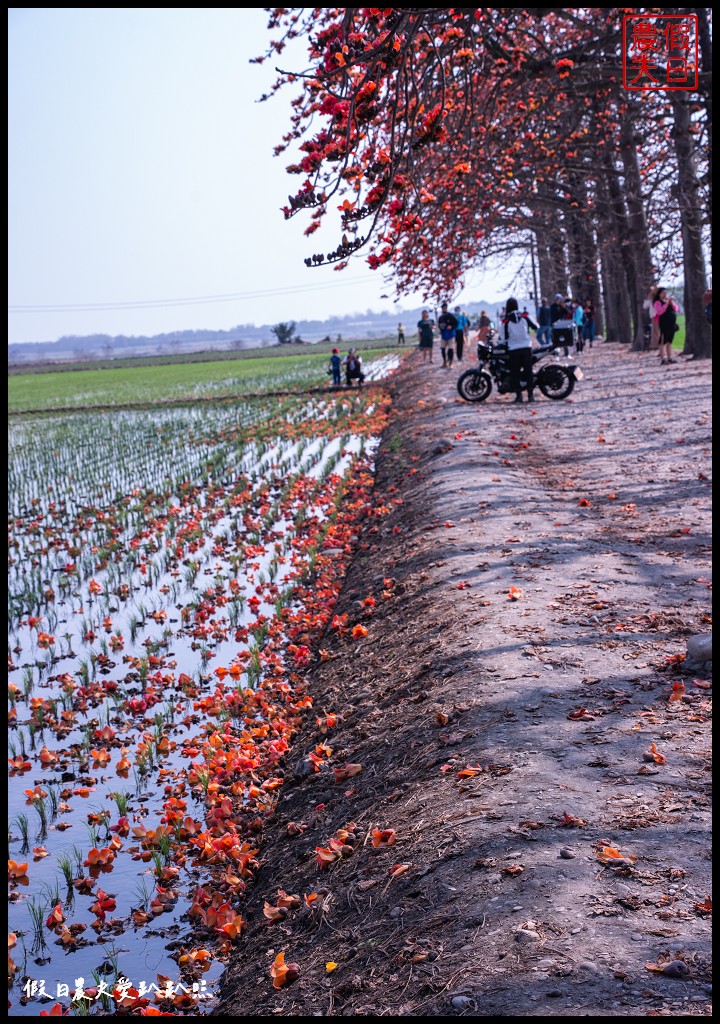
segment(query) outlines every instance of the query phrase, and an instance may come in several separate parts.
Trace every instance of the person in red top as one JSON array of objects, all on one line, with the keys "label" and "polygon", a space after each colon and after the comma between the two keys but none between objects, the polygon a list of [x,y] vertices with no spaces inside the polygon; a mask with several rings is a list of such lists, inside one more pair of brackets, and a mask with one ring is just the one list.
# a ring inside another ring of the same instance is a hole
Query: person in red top
[{"label": "person in red top", "polygon": [[674,364],[676,360],[672,358],[672,343],[677,327],[677,315],[678,307],[673,298],[667,294],[667,289],[660,287],[656,292],[653,305],[654,321],[659,325],[659,351],[661,359],[661,365]]}]

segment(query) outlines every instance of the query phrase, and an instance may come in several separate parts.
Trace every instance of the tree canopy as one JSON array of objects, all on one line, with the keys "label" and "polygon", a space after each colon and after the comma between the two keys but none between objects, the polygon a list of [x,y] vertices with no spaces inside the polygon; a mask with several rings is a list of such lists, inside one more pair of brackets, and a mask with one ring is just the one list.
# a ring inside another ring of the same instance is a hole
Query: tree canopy
[{"label": "tree canopy", "polygon": [[[308,216],[307,236],[327,217],[338,217],[338,242],[334,251],[308,254],[306,265],[343,267],[361,251],[370,266],[386,274],[398,297],[419,289],[429,300],[458,293],[469,270],[523,252],[536,273],[535,298],[560,291],[604,308],[606,335],[642,345],[642,303],[651,284],[667,274],[684,277],[689,351],[709,355],[709,331],[703,325],[700,297],[705,287],[704,240],[709,230],[711,201],[711,68],[709,10],[690,9],[700,53],[698,81],[677,91],[632,91],[623,83],[623,17],[629,9],[318,8],[312,9],[268,9],[271,41],[267,56],[281,57],[290,39],[301,39],[307,45],[308,65],[303,70],[280,68],[273,90],[296,87],[291,124],[275,153],[299,152],[287,169],[302,180],[283,210],[285,217]],[[634,8],[670,46],[670,11]],[[680,50],[653,54],[656,79]]]},{"label": "tree canopy", "polygon": [[302,343],[302,339],[296,334],[296,321],[290,322],[282,322],[277,324],[271,328],[271,333],[275,335],[278,344],[298,344]]}]

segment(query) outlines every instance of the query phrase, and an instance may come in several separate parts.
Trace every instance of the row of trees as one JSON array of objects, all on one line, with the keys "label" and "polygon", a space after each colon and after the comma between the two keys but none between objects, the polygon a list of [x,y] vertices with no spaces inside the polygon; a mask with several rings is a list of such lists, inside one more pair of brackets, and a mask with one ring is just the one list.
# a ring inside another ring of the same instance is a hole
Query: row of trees
[{"label": "row of trees", "polygon": [[[676,91],[632,91],[624,87],[622,18],[627,9],[318,8],[271,10],[272,55],[279,56],[292,38],[306,42],[310,65],[304,70],[279,69],[274,89],[298,85],[290,128],[275,151],[298,145],[301,157],[287,169],[303,179],[283,210],[287,218],[309,211],[309,236],[329,213],[340,212],[337,249],[308,255],[306,264],[345,266],[352,255],[366,249],[370,266],[384,269],[398,297],[419,289],[432,300],[458,292],[469,270],[524,252],[545,296],[559,292],[594,301],[607,338],[643,346],[643,302],[651,284],[667,274],[684,277],[687,350],[700,358],[710,354],[710,327],[703,314],[702,296],[706,287],[705,244],[711,217],[711,39],[708,9],[682,9],[694,18],[701,56],[698,85]],[[651,79],[658,80],[673,55],[670,11],[644,9],[666,53],[652,52]]]}]

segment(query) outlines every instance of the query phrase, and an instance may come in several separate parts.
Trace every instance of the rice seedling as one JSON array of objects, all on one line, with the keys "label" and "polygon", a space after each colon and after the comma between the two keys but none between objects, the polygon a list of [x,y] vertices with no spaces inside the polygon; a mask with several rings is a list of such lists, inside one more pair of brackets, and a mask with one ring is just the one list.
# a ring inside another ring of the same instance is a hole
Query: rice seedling
[{"label": "rice seedling", "polygon": [[58,854],[57,858],[57,862],[64,878],[69,892],[73,891],[74,872],[73,867],[73,861],[70,855],[66,854]]},{"label": "rice seedling", "polygon": [[135,784],[135,795],[139,796],[146,787],[148,782],[146,774],[140,772],[135,768],[133,768],[133,780]]},{"label": "rice seedling", "polygon": [[32,952],[37,952],[46,946],[44,934],[44,919],[45,905],[33,896],[27,903],[28,913],[31,921],[33,936]]},{"label": "rice seedling", "polygon": [[184,582],[187,588],[192,588],[197,578],[200,568],[199,562],[193,560],[187,567],[184,574]]},{"label": "rice seedling", "polygon": [[210,771],[203,767],[198,767],[196,770],[196,775],[204,795],[207,796],[207,794],[211,778]]},{"label": "rice seedling", "polygon": [[26,728],[30,743],[30,751],[35,749],[36,740],[35,735],[37,730],[36,723],[32,721],[28,721]]},{"label": "rice seedling", "polygon": [[127,816],[129,805],[130,795],[126,792],[113,792],[108,794],[109,797],[115,801],[118,811],[119,816],[123,817]]},{"label": "rice seedling", "polygon": [[262,673],[262,668],[259,650],[257,646],[252,649],[250,658],[247,665],[246,670],[247,686],[253,690],[261,681]]},{"label": "rice seedling", "polygon": [[149,887],[145,878],[141,876],[134,890],[135,896],[138,906],[147,911],[154,892],[154,887]]},{"label": "rice seedling", "polygon": [[91,1004],[92,1000],[86,996],[71,1000],[71,1008],[74,1016],[91,1016]]},{"label": "rice seedling", "polygon": [[[92,971],[95,986],[99,991],[94,1001],[95,1003],[99,1002],[103,1012],[107,1012],[111,1009],[110,997],[106,976],[96,969]],[[110,991],[118,979],[117,974],[112,982]],[[90,1015],[88,1007],[88,1015]]]},{"label": "rice seedling", "polygon": [[81,850],[74,844],[71,850],[71,855],[74,865],[75,877],[80,878],[84,875],[84,856]]},{"label": "rice seedling", "polygon": [[164,727],[165,723],[162,713],[156,713],[154,720],[154,726],[153,730],[156,744],[159,744],[163,737],[164,733]]},{"label": "rice seedling", "polygon": [[172,836],[167,832],[163,832],[158,839],[158,850],[163,859],[166,864],[170,862],[172,850]]},{"label": "rice seedling", "polygon": [[25,668],[23,674],[23,691],[26,699],[28,699],[34,688],[34,674],[32,668]]},{"label": "rice seedling", "polygon": [[57,816],[59,804],[59,793],[58,789],[55,785],[49,784],[48,787],[48,797],[51,819],[53,819]]},{"label": "rice seedling", "polygon": [[82,749],[87,753],[93,745],[94,739],[93,735],[95,727],[93,723],[87,723],[83,729],[83,736],[81,742]]},{"label": "rice seedling", "polygon": [[45,897],[46,905],[55,906],[61,901],[61,893],[59,883],[56,878],[52,883],[41,883],[40,887],[40,891]]},{"label": "rice seedling", "polygon": [[23,813],[19,813],[14,820],[20,832],[21,842],[21,852],[24,853],[29,850],[29,821],[27,815]]}]

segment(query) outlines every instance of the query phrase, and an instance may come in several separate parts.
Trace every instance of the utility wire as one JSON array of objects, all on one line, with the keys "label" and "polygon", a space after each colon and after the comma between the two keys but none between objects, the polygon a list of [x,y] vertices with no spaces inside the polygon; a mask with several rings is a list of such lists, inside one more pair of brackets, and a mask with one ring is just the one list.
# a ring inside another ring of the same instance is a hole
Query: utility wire
[{"label": "utility wire", "polygon": [[8,305],[8,313],[51,313],[155,308],[230,302],[287,294],[303,293],[309,291],[319,291],[363,283],[367,284],[367,278],[348,278],[332,284],[289,285],[275,288],[242,293],[230,293],[218,295],[158,300],[143,300],[124,302],[93,303],[54,305]]}]

